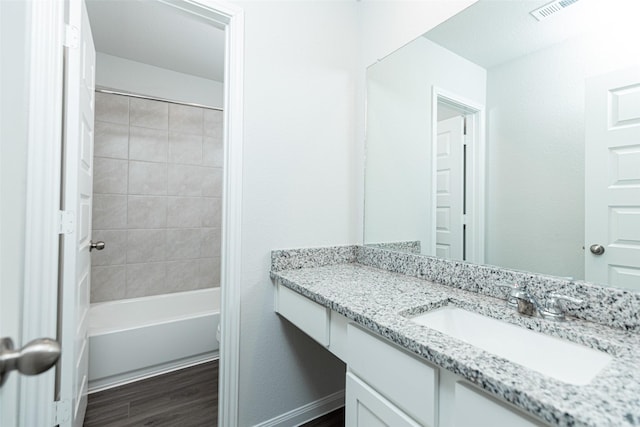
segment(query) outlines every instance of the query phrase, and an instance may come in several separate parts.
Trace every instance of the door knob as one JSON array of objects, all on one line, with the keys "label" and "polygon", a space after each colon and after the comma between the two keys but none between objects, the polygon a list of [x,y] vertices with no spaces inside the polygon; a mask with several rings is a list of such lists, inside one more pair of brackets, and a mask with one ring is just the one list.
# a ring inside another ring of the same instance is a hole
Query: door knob
[{"label": "door knob", "polygon": [[605,250],[604,246],[598,244],[594,244],[590,246],[590,251],[595,255],[602,255],[605,251]]},{"label": "door knob", "polygon": [[99,241],[95,242],[91,241],[89,250],[91,251],[95,249],[96,250],[103,250],[105,247],[106,246],[104,241]]},{"label": "door knob", "polygon": [[14,350],[14,346],[11,338],[5,337],[0,340],[0,386],[4,383],[10,371],[17,370],[21,373],[27,375],[36,375],[44,372],[51,368],[57,361],[61,352],[61,347],[57,341],[47,338],[36,339],[26,344],[22,349]]}]

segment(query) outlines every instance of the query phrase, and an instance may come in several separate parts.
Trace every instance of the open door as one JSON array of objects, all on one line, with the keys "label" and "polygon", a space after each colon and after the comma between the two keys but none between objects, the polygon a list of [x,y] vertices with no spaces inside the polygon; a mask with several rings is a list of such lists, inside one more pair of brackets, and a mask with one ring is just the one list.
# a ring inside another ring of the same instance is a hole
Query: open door
[{"label": "open door", "polygon": [[59,337],[63,350],[58,375],[58,399],[63,409],[57,412],[65,415],[59,417],[60,427],[82,427],[87,404],[88,372],[88,313],[90,297],[91,260],[90,262],[93,167],[94,114],[95,98],[95,50],[85,3],[81,0],[71,0],[68,4],[67,37],[65,61],[65,104],[63,142],[64,146],[62,212],[63,219],[62,250],[60,263],[61,277],[59,308]]},{"label": "open door", "polygon": [[463,219],[464,179],[465,175],[464,170],[463,150],[464,142],[464,117],[462,115],[437,122],[436,196],[436,209],[435,213],[436,221],[436,256],[449,259],[464,260],[464,224]]},{"label": "open door", "polygon": [[[60,2],[31,1],[9,2],[0,1],[0,61],[0,98],[2,106],[0,117],[0,206],[0,334],[5,365],[4,384],[0,386],[0,425],[13,427],[54,426],[56,407],[54,400],[56,369],[33,369],[33,363],[49,352],[45,346],[32,347],[46,338],[51,345],[56,335],[57,313],[61,144],[62,106],[62,77],[64,4]],[[14,362],[28,356],[31,363],[21,365]],[[29,352],[19,351],[29,347]]]},{"label": "open door", "polygon": [[585,278],[589,281],[639,291],[640,287],[640,68],[618,71],[588,79],[586,85],[586,143],[585,158],[586,162],[585,233]]}]

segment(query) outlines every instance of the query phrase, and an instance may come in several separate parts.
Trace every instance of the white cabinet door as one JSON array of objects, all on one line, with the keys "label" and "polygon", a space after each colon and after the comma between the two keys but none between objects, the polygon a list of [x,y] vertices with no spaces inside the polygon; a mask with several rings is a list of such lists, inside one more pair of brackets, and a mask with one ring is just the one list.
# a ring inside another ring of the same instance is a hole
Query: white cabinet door
[{"label": "white cabinet door", "polygon": [[91,267],[90,254],[93,174],[93,153],[95,82],[95,50],[84,0],[70,0],[69,5],[69,26],[76,31],[77,40],[68,47],[66,60],[65,93],[66,102],[64,151],[65,155],[64,180],[64,210],[70,212],[75,219],[75,228],[63,236],[62,281],[62,298],[60,307],[62,355],[60,365],[60,400],[70,406],[70,418],[61,420],[60,427],[82,427],[87,403],[88,371],[88,342],[87,338]]},{"label": "white cabinet door", "polygon": [[507,404],[499,401],[480,391],[461,382],[457,382],[455,386],[455,408],[454,413],[455,427],[469,427],[473,426],[482,427],[540,427],[545,425],[512,408]]},{"label": "white cabinet door", "polygon": [[[640,68],[615,72],[588,79],[586,89],[586,148],[585,152],[586,172],[585,213],[585,280],[640,291]],[[592,245],[600,245],[605,251],[600,254],[591,252]]]},{"label": "white cabinet door", "polygon": [[346,380],[346,398],[345,405],[346,409],[345,420],[345,425],[351,427],[419,427],[420,425],[413,420],[357,377],[351,373],[347,373]]},{"label": "white cabinet door", "polygon": [[463,225],[464,171],[463,149],[464,141],[464,119],[462,115],[438,122],[437,126],[436,195],[436,210],[435,214],[436,222],[436,256],[441,257],[460,260],[464,260],[463,247],[464,232]]}]

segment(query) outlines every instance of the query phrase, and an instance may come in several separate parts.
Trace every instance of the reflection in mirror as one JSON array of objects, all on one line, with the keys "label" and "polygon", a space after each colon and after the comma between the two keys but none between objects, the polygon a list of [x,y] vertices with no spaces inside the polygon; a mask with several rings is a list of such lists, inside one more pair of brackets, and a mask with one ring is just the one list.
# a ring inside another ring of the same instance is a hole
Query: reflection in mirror
[{"label": "reflection in mirror", "polygon": [[640,291],[640,47],[639,2],[631,0],[564,2],[557,12],[536,17],[531,13],[549,1],[518,0],[508,1],[482,0],[370,67],[367,73],[367,135],[365,192],[365,244],[577,279]]}]

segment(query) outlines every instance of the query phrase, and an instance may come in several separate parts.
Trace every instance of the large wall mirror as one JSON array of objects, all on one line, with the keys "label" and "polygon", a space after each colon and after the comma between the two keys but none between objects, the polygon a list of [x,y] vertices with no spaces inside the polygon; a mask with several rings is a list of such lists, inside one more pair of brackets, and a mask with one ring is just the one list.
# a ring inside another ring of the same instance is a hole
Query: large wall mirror
[{"label": "large wall mirror", "polygon": [[367,111],[364,244],[575,279],[640,291],[640,2],[633,0],[564,0],[555,2],[527,0],[481,0],[370,67],[367,72]]}]

